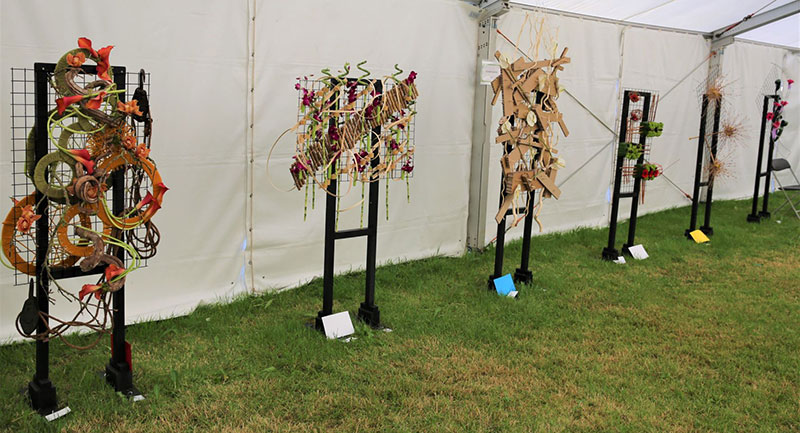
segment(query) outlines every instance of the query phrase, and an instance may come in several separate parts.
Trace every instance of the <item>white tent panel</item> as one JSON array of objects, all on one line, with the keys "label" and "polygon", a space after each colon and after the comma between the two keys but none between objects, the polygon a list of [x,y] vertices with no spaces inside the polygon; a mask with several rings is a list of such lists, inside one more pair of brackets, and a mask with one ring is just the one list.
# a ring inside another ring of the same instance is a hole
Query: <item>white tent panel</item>
[{"label": "white tent panel", "polygon": [[737,38],[797,48],[800,47],[800,15],[796,14],[778,21],[773,22],[766,26],[755,29],[738,35]]},{"label": "white tent panel", "polygon": [[[512,0],[516,3],[628,22],[703,32],[710,32],[730,25],[757,11],[765,12],[791,2],[793,0],[777,0],[773,2],[765,0],[738,0],[734,2],[727,0],[700,1],[692,0],[644,0],[640,1],[594,0]],[[745,38],[768,43],[777,43],[789,46],[800,47],[798,21],[794,21],[794,26],[773,23],[757,31],[749,32]]]}]

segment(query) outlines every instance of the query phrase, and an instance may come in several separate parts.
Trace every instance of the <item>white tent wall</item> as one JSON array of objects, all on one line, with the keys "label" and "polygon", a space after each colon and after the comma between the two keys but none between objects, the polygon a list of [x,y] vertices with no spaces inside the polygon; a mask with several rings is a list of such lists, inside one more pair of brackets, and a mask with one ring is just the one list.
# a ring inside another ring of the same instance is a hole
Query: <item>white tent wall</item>
[{"label": "white tent wall", "polygon": [[[459,254],[464,251],[467,213],[477,23],[470,15],[474,8],[458,1],[446,0],[337,1],[301,0],[290,2],[258,2],[256,16],[256,94],[253,238],[254,287],[260,291],[289,287],[322,274],[323,256],[325,194],[316,188],[316,209],[311,209],[311,192],[308,198],[308,218],[303,222],[304,191],[280,192],[270,185],[265,166],[268,149],[283,131],[296,123],[297,93],[294,89],[295,78],[319,73],[322,68],[329,67],[335,72],[347,61],[353,66],[351,74],[360,74],[354,64],[368,59],[366,66],[376,78],[393,73],[395,62],[404,70],[403,77],[412,70],[418,72],[417,85],[421,94],[417,101],[415,166],[408,203],[405,181],[392,181],[390,185],[389,217],[386,221],[385,182],[380,183],[377,253],[379,263],[425,257],[437,254]],[[271,176],[276,185],[285,190],[293,185],[288,170],[294,150],[295,133],[288,133],[277,145],[270,161]],[[365,267],[366,238],[336,241],[336,272]],[[357,206],[339,216],[339,229],[360,227],[361,207]],[[341,209],[358,203],[363,195],[360,183],[342,200]],[[303,31],[294,30],[300,24]]]},{"label": "white tent wall", "polygon": [[[780,78],[785,81],[790,78],[798,81],[800,74],[800,55],[781,48],[772,47],[741,41],[737,41],[725,49],[722,68],[722,72],[730,85],[729,92],[730,96],[724,106],[742,120],[747,139],[729,159],[735,175],[725,179],[714,192],[716,198],[737,198],[752,195],[754,182],[763,96],[761,92],[762,86],[771,74],[773,68],[781,69]],[[775,148],[775,157],[786,158],[795,170],[800,166],[800,136],[798,132],[800,120],[800,87],[796,83],[791,90],[784,90],[783,98],[789,102],[784,111],[784,119],[789,122]],[[768,145],[765,141],[765,153]],[[770,90],[774,87],[769,83]]]},{"label": "white tent wall", "polygon": [[[158,254],[144,270],[130,274],[126,296],[127,320],[138,321],[183,314],[204,301],[211,301],[243,289],[238,280],[242,263],[241,243],[244,235],[246,99],[247,33],[248,10],[246,1],[220,2],[186,0],[174,1],[144,0],[136,3],[83,1],[53,2],[42,0],[4,1],[0,5],[0,140],[0,197],[11,197],[10,68],[32,68],[35,62],[56,62],[64,52],[77,46],[77,37],[88,36],[97,48],[111,44],[116,45],[110,56],[112,65],[126,65],[132,72],[144,67],[151,75],[152,108],[154,117],[152,157],[170,190],[166,195],[164,207],[154,219],[163,234]],[[0,341],[19,338],[13,325],[27,293],[27,287],[15,287],[13,272],[0,266]],[[51,311],[62,318],[76,307],[55,294],[56,304]],[[66,287],[77,292],[84,281],[66,280]],[[4,218],[12,202],[4,198],[0,208]]]}]

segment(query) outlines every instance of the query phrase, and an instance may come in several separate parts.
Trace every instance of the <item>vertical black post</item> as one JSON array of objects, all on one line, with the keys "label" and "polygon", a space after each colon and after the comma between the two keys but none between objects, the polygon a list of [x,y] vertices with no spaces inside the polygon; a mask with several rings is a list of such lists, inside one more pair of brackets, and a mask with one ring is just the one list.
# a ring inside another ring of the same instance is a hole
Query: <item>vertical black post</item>
[{"label": "vertical black post", "polygon": [[323,303],[322,310],[318,312],[315,322],[316,329],[323,330],[322,317],[332,314],[333,304],[333,286],[335,241],[337,193],[338,179],[331,179],[327,187],[325,215],[325,233],[324,256],[323,283]]},{"label": "vertical black post", "polygon": [[699,131],[697,155],[693,191],[691,212],[689,229],[685,231],[685,236],[691,240],[690,233],[696,230],[699,202],[700,191],[702,180],[702,172],[705,141],[705,134],[708,105],[708,99],[706,94],[702,95],[701,115],[701,119]]},{"label": "vertical black post", "polygon": [[[378,210],[380,177],[371,181],[369,186],[368,199],[368,217],[367,240],[366,273],[365,302],[361,304],[358,313],[358,318],[374,328],[380,326],[380,312],[374,301],[375,295],[375,285],[377,238]],[[374,150],[373,156],[370,163],[373,169],[380,164],[380,149],[375,149],[381,134],[381,127],[379,125],[371,130],[371,146]],[[382,82],[377,80],[373,82],[377,94],[382,94]]]},{"label": "vertical black post", "polygon": [[[36,223],[36,297],[39,311],[42,315],[37,327],[37,333],[46,333],[48,329],[49,299],[49,275],[45,270],[47,256],[49,229],[49,217],[48,213],[49,203],[47,197],[37,190],[35,194],[36,202],[36,214],[42,216]],[[56,389],[51,382],[49,376],[49,341],[36,340],[36,371],[32,381],[28,385],[28,394],[32,408],[36,410],[43,415],[54,412],[57,408],[57,400]],[[44,64],[36,63],[34,67],[35,85],[35,141],[34,145],[35,155],[35,164],[48,153],[48,136],[47,131],[48,109],[48,75]]]},{"label": "vertical black post", "polygon": [[[709,236],[713,235],[713,229],[710,224],[711,212],[713,201],[713,190],[715,178],[713,170],[709,174],[706,195],[704,225],[700,227],[701,231],[705,234]],[[718,146],[719,129],[721,110],[721,100],[717,99],[715,106],[714,120],[712,133],[710,155],[711,161],[716,161]]]},{"label": "vertical black post", "polygon": [[[506,226],[506,215],[503,215],[501,221],[497,226],[495,255],[495,259],[493,272],[488,279],[487,284],[487,289],[490,291],[495,291],[494,280],[502,275],[502,271],[504,255],[504,249]],[[501,175],[500,190],[499,207],[502,206],[504,199],[505,181],[505,177]],[[505,143],[505,154],[508,154],[512,147],[511,143]],[[513,118],[509,121],[513,124]]]},{"label": "vertical black post", "polygon": [[[133,386],[131,365],[128,363],[126,345],[125,304],[125,286],[112,294],[113,317],[112,350],[112,356],[106,367],[106,381],[114,387],[115,391],[130,395],[137,393]],[[112,185],[112,211],[116,216],[124,213],[126,205],[125,200],[125,170],[118,170],[111,175]],[[113,79],[118,89],[122,90],[126,88],[126,69],[122,67],[113,67]],[[117,247],[116,255],[125,265],[125,251]],[[121,101],[125,101],[125,92],[117,95]]]},{"label": "vertical black post", "polygon": [[756,167],[753,200],[751,213],[747,217],[747,222],[760,222],[760,217],[758,213],[759,190],[760,186],[760,178],[762,175],[761,169],[763,156],[765,131],[767,128],[767,116],[770,99],[770,95],[764,95],[760,131],[759,143],[756,162]]},{"label": "vertical black post", "polygon": [[[758,213],[759,217],[769,219],[771,215],[768,209],[768,203],[772,177],[771,178],[772,170],[772,166],[771,162],[773,158],[775,144],[772,133],[772,126],[768,127],[769,140],[769,144],[767,156],[764,184],[764,191],[763,195],[762,210]],[[774,109],[773,113],[777,111]],[[777,119],[777,116],[773,117]]]},{"label": "vertical black post", "polygon": [[524,223],[521,263],[520,267],[515,270],[514,277],[514,282],[525,284],[529,284],[532,280],[532,272],[528,269],[529,263],[530,249],[534,208],[535,204],[535,191],[530,191],[528,195],[527,212]]},{"label": "vertical black post", "polygon": [[[615,249],[617,224],[622,178],[622,172],[624,161],[624,155],[620,152],[618,147],[615,169],[614,183],[612,197],[612,204],[610,220],[608,245],[603,249],[602,256],[603,260],[616,260],[619,256],[619,252]],[[619,141],[617,142],[622,143],[626,141],[627,133],[629,104],[630,100],[629,97],[630,91],[626,90],[623,96],[623,103],[620,124]]]},{"label": "vertical black post", "polygon": [[[641,186],[644,181],[641,177],[634,176],[634,187],[632,199],[627,243],[623,245],[623,253],[628,253],[628,249],[634,245],[636,228],[638,215],[638,209]],[[642,119],[640,123],[650,121],[649,116],[651,97],[651,93],[639,93],[644,99],[642,111]],[[640,130],[639,137],[639,144],[645,149],[647,138],[647,134],[643,134]],[[642,165],[644,162],[646,152],[642,152],[642,155],[637,159],[637,164]]]}]

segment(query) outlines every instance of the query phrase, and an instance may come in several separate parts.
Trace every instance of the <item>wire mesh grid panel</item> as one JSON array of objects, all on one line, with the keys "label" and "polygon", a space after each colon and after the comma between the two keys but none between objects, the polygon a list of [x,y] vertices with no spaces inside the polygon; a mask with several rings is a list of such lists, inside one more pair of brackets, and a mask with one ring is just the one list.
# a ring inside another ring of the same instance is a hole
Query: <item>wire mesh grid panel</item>
[{"label": "wire mesh grid panel", "polygon": [[[11,68],[11,136],[12,168],[11,177],[13,198],[17,203],[7,219],[15,220],[14,215],[21,213],[22,208],[30,204],[35,208],[35,179],[39,176],[44,176],[39,182],[61,188],[68,187],[74,178],[75,169],[68,158],[59,158],[53,140],[64,147],[76,149],[90,148],[97,144],[90,138],[93,134],[75,134],[57,122],[53,122],[49,131],[47,153],[54,156],[40,164],[35,164],[35,87],[36,83],[35,70],[31,68]],[[29,276],[34,273],[36,253],[36,224],[25,233],[10,229],[9,250],[11,263],[15,269],[15,285],[27,284]],[[55,239],[67,229],[58,224],[66,215],[67,224],[77,223],[101,232],[104,226],[97,216],[70,216],[79,212],[70,212],[70,207],[79,205],[66,199],[59,200],[50,198],[47,212],[49,220],[49,239]],[[51,242],[47,260],[51,269],[66,268],[75,265],[80,258],[72,255],[66,251],[60,242]],[[129,199],[126,207],[134,206],[130,202],[142,196],[152,185],[146,175],[140,183],[133,182],[133,173],[126,172],[125,196]],[[132,95],[135,88],[139,85],[137,73],[125,73],[125,95]],[[57,118],[55,99],[59,97],[49,84],[47,90],[47,112]],[[87,86],[92,80],[90,74],[78,74],[73,81],[80,86]],[[129,126],[139,142],[144,140],[144,125],[140,124]],[[60,238],[78,245],[85,241],[68,232]],[[145,228],[141,227],[130,231],[128,236],[144,236]],[[146,78],[144,88],[149,94],[149,74],[145,74]],[[108,206],[113,207],[112,194],[107,194]],[[52,82],[52,73],[47,73],[48,82]],[[140,265],[146,266],[146,259]]]},{"label": "wire mesh grid panel", "polygon": [[[642,121],[655,121],[659,95],[654,91],[642,89],[623,89],[620,93],[620,108],[627,91],[628,99],[628,110],[626,118],[622,118],[622,114],[617,118],[616,130],[620,132],[620,122],[626,122],[626,136],[619,139],[620,142],[640,144]],[[637,159],[623,158],[622,175],[620,190],[622,194],[634,192]],[[641,151],[645,162],[649,161],[652,141],[652,137],[645,137],[644,145]],[[619,146],[614,146],[614,162],[618,159]],[[647,97],[649,97],[649,106],[644,113]]]},{"label": "wire mesh grid panel", "polygon": [[[321,145],[322,159],[326,161],[335,160],[327,170],[337,170],[337,180],[347,182],[353,181],[347,168],[356,165],[374,149],[382,164],[386,164],[387,170],[380,170],[381,177],[389,179],[413,178],[413,171],[407,169],[413,166],[413,154],[403,154],[399,149],[413,147],[415,136],[415,121],[413,116],[408,122],[397,122],[413,111],[413,105],[397,113],[380,113],[381,97],[397,84],[389,81],[347,79],[333,86],[322,80],[304,77],[298,81],[298,121],[297,138],[298,154],[311,154],[313,146]],[[382,125],[396,125],[392,128],[381,127],[379,137],[368,128],[352,142],[347,142],[342,135],[346,124],[353,119],[366,119],[379,115]],[[324,182],[327,177],[324,169],[316,173],[317,181]],[[321,110],[312,113],[314,103],[320,104]],[[364,173],[367,167],[358,167],[358,173]],[[403,155],[401,164],[398,155]],[[367,180],[365,176],[357,180]]]}]

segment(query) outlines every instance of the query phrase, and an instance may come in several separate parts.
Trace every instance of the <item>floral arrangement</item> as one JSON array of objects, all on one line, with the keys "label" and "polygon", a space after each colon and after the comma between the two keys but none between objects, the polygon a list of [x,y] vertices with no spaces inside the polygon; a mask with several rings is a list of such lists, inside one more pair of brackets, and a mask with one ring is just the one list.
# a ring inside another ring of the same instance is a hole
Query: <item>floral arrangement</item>
[{"label": "floral arrangement", "polygon": [[652,180],[656,178],[663,173],[660,164],[645,163],[643,164],[637,164],[634,168],[634,176],[643,180],[648,181]]},{"label": "floral arrangement", "polygon": [[[338,181],[348,182],[350,189],[359,181],[362,187],[362,224],[365,185],[383,178],[406,181],[407,198],[411,199],[409,181],[414,169],[413,157],[415,149],[413,141],[414,107],[419,94],[416,85],[417,72],[411,71],[405,78],[401,78],[402,70],[395,64],[395,74],[377,79],[370,78],[371,73],[365,68],[366,60],[356,64],[361,76],[348,78],[351,68],[349,62],[338,75],[332,75],[329,68],[323,69],[320,77],[298,77],[294,87],[298,92],[298,122],[283,134],[292,131],[297,133],[295,153],[289,171],[296,190],[305,189],[306,199],[304,218],[307,214],[309,190],[310,188],[313,208],[316,194],[315,184],[326,192],[331,182]],[[389,185],[387,181],[387,206]]]},{"label": "floral arrangement", "polygon": [[651,122],[642,122],[640,125],[641,130],[641,134],[645,134],[648,137],[658,137],[662,135],[663,129],[663,123],[659,122],[655,122],[649,121]]},{"label": "floral arrangement", "polygon": [[[57,95],[56,107],[48,113],[46,128],[51,149],[56,149],[36,162],[34,150],[34,128],[29,135],[26,153],[26,173],[38,192],[49,201],[44,208],[35,193],[15,201],[2,226],[2,250],[9,263],[3,263],[25,274],[36,276],[35,258],[26,245],[36,244],[36,221],[47,217],[50,229],[47,260],[42,271],[52,275],[50,279],[64,297],[79,302],[80,310],[73,320],[60,320],[49,315],[58,325],[43,333],[35,333],[35,327],[26,326],[19,332],[24,336],[37,339],[48,339],[74,326],[84,326],[104,332],[111,312],[108,294],[122,288],[127,276],[139,267],[142,259],[154,256],[160,234],[151,220],[161,207],[167,189],[150,155],[150,114],[144,90],[137,89],[136,99],[125,102],[120,97],[125,91],[113,83],[109,55],[114,46],[107,46],[96,50],[88,38],[79,38],[78,47],[64,54],[56,64],[51,83]],[[85,284],[78,290],[63,287],[51,273],[54,269],[69,268],[79,262],[80,270],[87,272],[99,267],[103,269],[96,284]],[[116,213],[111,210],[106,198],[113,173],[125,173],[127,201],[124,212]],[[83,86],[75,82],[79,75],[89,75],[84,66],[88,61],[94,62],[96,79]],[[145,141],[139,142],[130,118],[145,122]],[[127,256],[129,265],[125,266],[117,254],[121,248]],[[40,320],[19,316],[18,323],[35,323]],[[87,321],[77,320],[83,314],[92,318]],[[143,186],[153,188],[142,197]],[[44,315],[36,309],[31,314]]]}]

